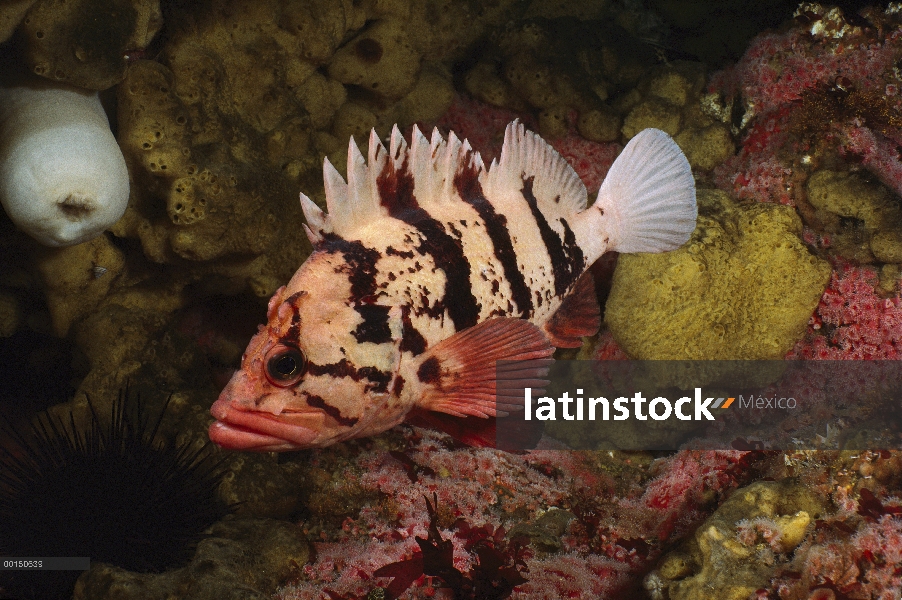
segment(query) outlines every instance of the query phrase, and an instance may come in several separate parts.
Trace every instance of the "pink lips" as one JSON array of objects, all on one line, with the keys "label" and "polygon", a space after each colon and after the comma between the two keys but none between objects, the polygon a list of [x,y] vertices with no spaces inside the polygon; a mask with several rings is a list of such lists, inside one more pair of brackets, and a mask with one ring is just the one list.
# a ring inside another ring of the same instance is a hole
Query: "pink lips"
[{"label": "pink lips", "polygon": [[254,451],[281,451],[311,447],[319,432],[317,425],[322,425],[323,415],[315,413],[285,413],[278,415],[263,412],[243,410],[235,406],[226,398],[221,395],[211,408],[211,414],[218,420],[209,427],[208,435],[213,442],[226,449]]},{"label": "pink lips", "polygon": [[258,451],[264,452],[271,451],[281,451],[293,449],[293,445],[275,437],[244,429],[235,427],[223,422],[218,421],[211,424],[208,433],[210,440],[222,447],[228,449]]}]

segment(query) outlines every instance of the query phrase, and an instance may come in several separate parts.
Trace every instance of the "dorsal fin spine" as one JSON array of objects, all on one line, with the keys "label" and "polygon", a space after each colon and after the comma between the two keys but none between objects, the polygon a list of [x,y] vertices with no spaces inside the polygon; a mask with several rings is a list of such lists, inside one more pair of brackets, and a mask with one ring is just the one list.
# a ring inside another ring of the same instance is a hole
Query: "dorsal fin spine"
[{"label": "dorsal fin spine", "polygon": [[324,240],[324,238],[321,233],[321,232],[313,230],[305,223],[302,226],[309,241],[311,245],[315,245]]},{"label": "dorsal fin spine", "polygon": [[[378,206],[380,202],[380,195],[378,187],[378,179],[383,170],[388,157],[388,153],[375,130],[371,128],[368,147],[368,159],[366,169],[366,181],[367,189],[371,199],[372,208],[378,211]],[[361,215],[365,220],[367,215]]]},{"label": "dorsal fin spine", "polygon": [[370,171],[367,167],[366,162],[352,136],[349,144],[348,157],[348,202],[340,208],[341,214],[341,222],[336,218],[335,226],[345,232],[353,231],[366,208],[372,203],[373,197],[369,186],[368,175]]},{"label": "dorsal fin spine", "polygon": [[396,169],[401,167],[407,155],[407,144],[399,130],[396,124],[395,124],[392,129],[390,141],[390,158],[394,162]]},{"label": "dorsal fin spine", "polygon": [[446,143],[446,141],[441,135],[437,127],[434,127],[431,136],[430,146],[431,150],[432,160],[435,161],[437,155],[436,151],[440,148],[439,147]]},{"label": "dorsal fin spine", "polygon": [[449,198],[453,197],[454,176],[457,168],[457,160],[461,144],[459,139],[452,130],[448,136],[446,145],[444,149],[444,154],[437,163],[442,181],[442,189],[441,198]]},{"label": "dorsal fin spine", "polygon": [[436,181],[437,177],[431,153],[431,145],[416,125],[414,125],[411,138],[410,155],[410,169],[414,176],[415,188],[417,197],[430,198],[437,196]]},{"label": "dorsal fin spine", "polygon": [[348,188],[347,184],[340,174],[331,163],[328,158],[324,158],[323,171],[326,200],[328,215],[326,215],[326,222],[334,232],[335,226],[335,217],[340,206],[348,203]]},{"label": "dorsal fin spine", "polygon": [[326,216],[318,206],[308,197],[304,194],[300,192],[300,203],[308,225],[313,232],[321,234],[325,232],[326,224]]}]

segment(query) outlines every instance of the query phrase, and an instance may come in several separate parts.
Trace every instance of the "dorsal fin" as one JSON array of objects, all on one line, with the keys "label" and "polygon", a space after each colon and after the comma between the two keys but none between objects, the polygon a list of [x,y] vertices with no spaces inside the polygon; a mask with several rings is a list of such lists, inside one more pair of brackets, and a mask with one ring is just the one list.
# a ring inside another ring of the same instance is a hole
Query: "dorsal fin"
[{"label": "dorsal fin", "polygon": [[422,205],[454,201],[456,197],[454,177],[464,168],[473,170],[478,178],[485,170],[485,166],[479,153],[473,149],[466,140],[462,141],[451,131],[446,141],[441,135],[438,129],[434,128],[429,143],[416,126],[413,127],[409,168],[414,177],[415,191],[418,202]]},{"label": "dorsal fin", "polygon": [[581,180],[565,159],[536,133],[526,130],[523,124],[516,120],[507,126],[500,158],[497,163],[493,161],[484,185],[490,199],[496,193],[522,189],[524,179],[533,177],[532,190],[538,206],[547,217],[567,217],[585,209],[587,201],[587,191]]},{"label": "dorsal fin", "polygon": [[390,162],[395,171],[406,169],[413,175],[415,196],[418,204],[427,206],[432,203],[452,201],[455,197],[454,178],[462,169],[471,169],[479,178],[485,173],[485,167],[479,153],[473,150],[467,141],[462,141],[451,131],[446,141],[436,128],[428,142],[415,125],[413,129],[410,148],[395,124],[387,151],[374,129],[370,134],[366,161],[351,137],[348,152],[348,176],[346,182],[328,160],[324,160],[324,178],[328,215],[323,215],[311,201],[302,199],[302,207],[307,217],[308,236],[313,242],[322,238],[323,233],[333,232],[344,237],[352,235],[357,228],[389,213],[380,197],[379,178]]},{"label": "dorsal fin", "polygon": [[[328,159],[324,159],[323,174],[328,214],[324,215],[318,231],[308,214],[309,209],[302,197],[302,203],[309,228],[314,237],[320,237],[323,232],[333,232],[343,237],[350,235],[361,226],[371,221],[376,216],[385,214],[380,208],[374,181],[371,181],[370,174],[374,170],[369,168],[353,137],[349,141],[347,160],[347,183],[341,176]],[[381,165],[385,162],[386,152],[376,136],[375,148],[373,143],[374,131],[370,140],[370,161]]]}]

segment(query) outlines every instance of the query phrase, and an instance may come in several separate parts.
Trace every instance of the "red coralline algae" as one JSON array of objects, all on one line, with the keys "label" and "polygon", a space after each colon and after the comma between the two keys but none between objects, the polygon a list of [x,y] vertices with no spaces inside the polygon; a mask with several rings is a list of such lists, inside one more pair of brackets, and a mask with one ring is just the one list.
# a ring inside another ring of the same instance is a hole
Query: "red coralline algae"
[{"label": "red coralline algae", "polygon": [[859,581],[859,595],[874,598],[899,598],[902,593],[902,520],[885,515],[877,521],[863,526],[852,538],[852,551],[860,557],[857,562],[862,565],[861,569],[865,574],[863,581]]},{"label": "red coralline algae", "polygon": [[[390,452],[374,450],[358,453],[353,468],[346,470],[345,479],[385,498],[383,505],[363,508],[359,514],[346,520],[339,539],[317,544],[317,559],[303,568],[306,581],[286,588],[279,597],[285,599],[320,598],[326,589],[343,598],[362,597],[379,584],[388,586],[389,578],[375,578],[377,569],[415,556],[421,549],[415,538],[428,539],[433,537],[430,514],[423,497],[434,497],[439,515],[450,521],[448,529],[439,525],[438,534],[453,546],[453,567],[467,575],[475,567],[473,550],[474,528],[486,527],[493,533],[507,521],[505,515],[520,514],[532,515],[563,503],[575,483],[573,477],[558,473],[549,476],[543,466],[550,462],[568,465],[571,457],[551,458],[551,454],[569,454],[539,450],[526,457],[489,449],[449,449],[449,437],[427,430],[408,429],[408,449],[404,454],[418,467],[414,482],[410,480],[410,463],[396,459]],[[410,597],[422,597],[433,584],[428,577],[420,577],[413,583]]]},{"label": "red coralline algae", "polygon": [[897,134],[894,138],[890,139],[883,137],[867,128],[863,127],[849,127],[844,130],[842,150],[859,157],[863,166],[873,173],[888,187],[894,190],[897,194],[902,195],[902,163],[899,148],[902,141],[902,135]]},{"label": "red coralline algae", "polygon": [[[836,38],[815,26],[799,24],[785,32],[757,35],[737,65],[713,75],[709,83],[709,90],[740,94],[754,115],[766,115],[800,99],[803,93],[824,84],[831,85],[839,78],[845,78],[855,87],[884,89],[894,80],[888,80],[900,55],[899,39],[902,34],[897,28],[887,31],[882,36],[872,31],[864,31],[859,27],[849,27],[841,38]],[[828,24],[832,18],[838,26],[843,17],[831,17],[824,11],[819,15],[813,15],[820,24]]]},{"label": "red coralline algae", "polygon": [[661,460],[660,474],[648,483],[645,492],[637,504],[654,510],[659,520],[655,535],[662,540],[667,540],[675,533],[684,534],[687,526],[696,522],[704,516],[703,497],[708,493],[723,494],[734,487],[742,467],[741,459],[748,453],[740,451],[692,451],[686,450]]},{"label": "red coralline algae", "polygon": [[520,586],[512,597],[521,600],[555,600],[569,598],[613,598],[624,597],[620,593],[636,575],[630,576],[630,567],[618,560],[596,555],[585,555],[573,552],[561,554],[530,562],[531,568],[528,582]]},{"label": "red coralline algae", "polygon": [[[316,545],[315,560],[302,568],[300,581],[284,587],[277,597],[281,600],[328,598],[363,598],[376,587],[388,588],[394,578],[410,573],[396,565],[413,565],[414,579],[403,579],[396,590],[410,586],[403,598],[452,597],[441,577],[430,577],[423,561],[423,540],[432,540],[452,556],[447,568],[459,572],[461,581],[476,581],[480,565],[493,565],[493,549],[506,562],[501,568],[516,566],[526,581],[516,585],[509,597],[520,600],[541,598],[620,597],[634,590],[667,541],[685,534],[716,507],[709,502],[734,488],[745,473],[741,458],[749,452],[731,451],[685,452],[653,462],[654,478],[643,482],[645,468],[622,456],[623,469],[635,469],[638,479],[618,482],[593,466],[594,453],[541,449],[518,455],[490,449],[455,449],[449,437],[429,430],[404,428],[405,451],[400,452],[356,446],[349,464],[342,473],[342,482],[376,494],[383,499],[346,518],[339,531],[328,534]],[[518,524],[532,523],[555,509],[568,516],[566,528],[550,539],[560,550],[533,551],[515,540],[529,533],[511,531]],[[435,498],[435,510],[429,510],[423,497]]]},{"label": "red coralline algae", "polygon": [[[848,19],[838,10],[805,3],[794,26],[779,32],[762,34],[755,38],[739,63],[710,77],[709,92],[721,94],[728,102],[743,102],[745,132],[739,152],[713,171],[714,183],[738,199],[799,205],[802,212],[807,202],[805,185],[810,172],[824,162],[838,165],[845,161],[851,171],[865,169],[898,194],[902,194],[902,164],[899,149],[902,138],[902,99],[898,94],[899,61],[902,57],[902,28],[893,16],[874,10],[867,14],[870,25],[860,17]],[[888,298],[877,293],[877,272],[869,266],[855,267],[837,256],[832,279],[812,319],[807,335],[786,358],[829,359],[900,359],[900,307],[902,300],[898,292]],[[832,233],[810,229],[817,223],[808,222],[804,239],[818,249],[831,248]]]},{"label": "red coralline algae", "polygon": [[792,191],[793,187],[792,164],[788,164],[782,155],[787,142],[789,111],[786,107],[753,122],[741,144],[739,152],[714,169],[712,175],[715,183],[722,189],[733,194],[737,199],[793,205]]},{"label": "red coralline algae", "polygon": [[617,343],[614,339],[610,331],[604,331],[600,335],[593,358],[595,360],[629,360],[628,356]]},{"label": "red coralline algae", "polygon": [[411,552],[410,544],[402,544],[363,539],[347,539],[337,542],[316,544],[316,560],[311,564],[305,565],[302,569],[303,577],[309,581],[286,588],[278,597],[295,600],[322,600],[327,589],[346,598],[364,597],[375,586],[372,575],[379,567],[401,559]]},{"label": "red coralline algae", "polygon": [[860,492],[858,514],[870,520],[880,520],[885,515],[902,515],[902,507],[895,505],[886,505],[878,499],[871,490],[864,488]]},{"label": "red coralline algae", "polygon": [[877,293],[878,275],[872,267],[857,267],[840,260],[812,318],[808,335],[796,345],[786,358],[803,359],[902,359],[902,299],[897,295],[891,298],[883,298]]},{"label": "red coralline algae", "polygon": [[528,548],[529,538],[525,536],[516,536],[506,541],[504,528],[487,525],[472,527],[464,519],[459,519],[453,524],[463,542],[463,550],[470,554],[470,569],[463,573],[455,564],[454,543],[442,536],[437,527],[437,502],[435,493],[432,502],[425,498],[429,517],[428,534],[426,538],[417,537],[416,541],[420,548],[412,557],[384,565],[375,571],[374,577],[391,577],[392,581],[385,589],[385,596],[390,600],[398,598],[420,577],[425,575],[438,578],[452,591],[455,600],[502,600],[509,597],[515,587],[528,581],[522,576],[529,571],[524,560],[533,554]]},{"label": "red coralline algae", "polygon": [[[507,124],[518,118],[529,128],[534,130],[537,122],[528,115],[486,104],[462,94],[457,94],[448,110],[435,125],[445,131],[453,131],[461,141],[466,139],[475,150],[479,151],[487,165],[492,159],[498,157],[503,143],[503,136]],[[431,130],[432,124],[425,124],[420,128],[426,131]]]},{"label": "red coralline algae", "polygon": [[[711,77],[708,91],[721,94],[730,101],[744,103],[746,129],[740,152],[715,170],[714,177],[718,186],[740,198],[790,204],[798,183],[792,173],[800,167],[796,163],[810,147],[810,141],[788,135],[793,126],[812,127],[811,121],[821,121],[821,140],[871,171],[887,185],[898,192],[902,191],[902,168],[897,151],[901,113],[896,113],[902,104],[896,90],[896,66],[902,55],[902,31],[897,27],[891,29],[850,27],[840,15],[822,10],[820,14],[810,13],[808,25],[800,25],[781,33],[767,33],[757,37],[738,64]],[[841,38],[831,37],[837,31],[844,32]],[[817,98],[832,92],[832,98]]]},{"label": "red coralline algae", "polygon": [[783,532],[777,523],[772,519],[762,517],[758,517],[753,519],[740,521],[737,525],[737,540],[745,546],[754,546],[761,540],[768,545],[772,551],[779,553],[783,551],[782,544]]},{"label": "red coralline algae", "polygon": [[570,132],[566,137],[555,140],[550,140],[551,145],[561,154],[574,169],[583,181],[590,195],[589,201],[592,201],[609,169],[622,148],[619,144],[613,143],[604,144],[587,140],[579,136],[572,128]]}]

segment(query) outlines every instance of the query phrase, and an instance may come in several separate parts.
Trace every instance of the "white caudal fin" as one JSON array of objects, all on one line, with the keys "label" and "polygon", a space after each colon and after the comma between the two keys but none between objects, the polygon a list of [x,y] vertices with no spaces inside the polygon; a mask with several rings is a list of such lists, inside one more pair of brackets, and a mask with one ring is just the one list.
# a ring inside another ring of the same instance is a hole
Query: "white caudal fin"
[{"label": "white caudal fin", "polygon": [[594,206],[602,210],[606,223],[606,232],[610,238],[608,249],[624,253],[669,251],[687,242],[696,225],[697,213],[695,183],[689,163],[682,152],[669,135],[657,129],[645,129],[631,139],[610,169],[599,191],[598,198]]}]

